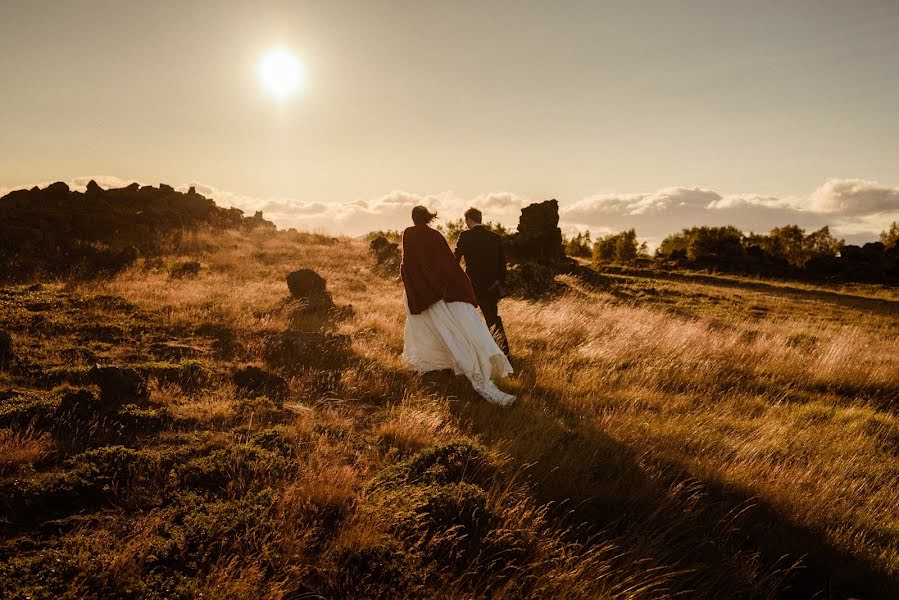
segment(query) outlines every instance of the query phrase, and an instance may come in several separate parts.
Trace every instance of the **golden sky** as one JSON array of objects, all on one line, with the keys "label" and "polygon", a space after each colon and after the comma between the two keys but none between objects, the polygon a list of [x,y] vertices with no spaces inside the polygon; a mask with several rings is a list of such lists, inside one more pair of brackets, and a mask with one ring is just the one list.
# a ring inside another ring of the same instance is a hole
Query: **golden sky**
[{"label": "golden sky", "polygon": [[[589,227],[596,233],[636,226],[639,236],[653,240],[686,225],[731,223],[745,229],[765,230],[789,222],[811,227],[829,223],[850,239],[871,237],[899,213],[899,3],[895,0],[828,0],[754,1],[709,0],[606,2],[413,2],[409,1],[307,2],[86,1],[0,0],[0,190],[59,180],[83,185],[92,176],[107,182],[196,184],[220,202],[263,211],[282,225],[356,235],[373,228],[405,227],[411,203],[426,202],[450,219],[475,202],[492,218],[514,224],[521,203],[558,197],[566,228]],[[274,47],[288,48],[304,65],[305,84],[293,97],[278,100],[260,86],[259,60]]]}]

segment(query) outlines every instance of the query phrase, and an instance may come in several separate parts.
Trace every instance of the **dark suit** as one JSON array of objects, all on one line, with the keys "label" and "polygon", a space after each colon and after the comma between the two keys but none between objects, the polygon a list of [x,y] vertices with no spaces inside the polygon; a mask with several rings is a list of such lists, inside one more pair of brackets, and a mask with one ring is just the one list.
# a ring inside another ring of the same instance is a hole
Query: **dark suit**
[{"label": "dark suit", "polygon": [[509,347],[502,321],[498,314],[499,295],[497,287],[505,284],[506,261],[501,237],[481,224],[464,231],[459,236],[455,250],[456,260],[465,259],[466,272],[472,283],[477,299],[486,322],[498,344],[505,354],[509,355]]}]

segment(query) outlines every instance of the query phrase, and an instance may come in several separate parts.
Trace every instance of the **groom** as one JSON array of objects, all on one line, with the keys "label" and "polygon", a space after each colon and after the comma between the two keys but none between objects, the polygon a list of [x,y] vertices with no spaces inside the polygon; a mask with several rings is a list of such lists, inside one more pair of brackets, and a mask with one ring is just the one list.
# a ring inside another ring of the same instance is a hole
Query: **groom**
[{"label": "groom", "polygon": [[509,347],[502,320],[498,314],[498,302],[503,294],[502,287],[505,281],[506,269],[506,261],[501,237],[482,224],[482,212],[475,208],[469,208],[464,214],[467,230],[461,232],[455,250],[456,260],[465,259],[466,272],[471,280],[478,303],[485,318],[486,323],[501,349],[508,357]]}]

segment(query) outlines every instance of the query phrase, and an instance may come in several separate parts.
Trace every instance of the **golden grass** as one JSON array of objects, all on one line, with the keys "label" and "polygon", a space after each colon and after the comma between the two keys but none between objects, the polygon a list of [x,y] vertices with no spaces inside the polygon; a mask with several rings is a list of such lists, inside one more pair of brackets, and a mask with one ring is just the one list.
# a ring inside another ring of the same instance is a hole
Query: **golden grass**
[{"label": "golden grass", "polygon": [[24,431],[15,431],[11,429],[0,429],[0,475],[10,474],[31,466],[45,458],[52,450],[52,440],[47,434],[29,429]]},{"label": "golden grass", "polygon": [[[479,438],[518,475],[489,494],[505,529],[542,539],[525,576],[538,596],[644,598],[678,594],[720,598],[736,585],[753,586],[758,597],[774,597],[791,565],[776,563],[778,547],[758,548],[761,557],[739,550],[740,529],[753,530],[745,515],[768,519],[774,536],[790,536],[795,526],[821,537],[820,546],[801,541],[788,550],[817,554],[829,548],[893,579],[899,578],[899,416],[899,319],[894,292],[882,289],[844,288],[728,279],[725,284],[618,276],[610,279],[612,291],[599,291],[570,277],[561,278],[571,290],[547,303],[506,299],[501,306],[518,374],[504,386],[520,396],[515,406],[504,409],[485,404],[458,378],[409,375],[400,362],[404,317],[399,284],[372,272],[363,241],[256,231],[248,235],[195,235],[180,241],[167,263],[198,258],[206,269],[197,279],[170,279],[166,272],[138,268],[100,285],[68,287],[73,293],[119,295],[171,326],[188,328],[202,321],[223,324],[237,331],[253,353],[259,334],[287,328],[285,274],[305,266],[323,274],[338,305],[353,305],[354,315],[335,327],[352,337],[357,359],[326,392],[299,376],[290,385],[305,406],[293,426],[302,458],[297,477],[286,484],[279,508],[286,527],[298,541],[321,515],[340,515],[335,547],[378,547],[389,533],[388,519],[365,491],[376,470],[418,451],[461,435]],[[173,387],[154,389],[154,398],[175,415],[226,428],[234,419],[234,390],[224,384],[191,395]],[[258,564],[226,562],[204,577],[209,593],[261,595]],[[737,540],[713,566],[684,565],[681,557],[708,534]],[[446,591],[453,596],[513,597],[517,586],[488,580],[471,585],[460,576]],[[37,461],[47,446],[17,438],[2,448],[34,448],[15,464]],[[306,542],[297,541],[293,553],[304,555]],[[589,539],[577,527],[588,520]],[[313,571],[322,559],[305,558]],[[277,584],[265,593],[277,598]]]}]

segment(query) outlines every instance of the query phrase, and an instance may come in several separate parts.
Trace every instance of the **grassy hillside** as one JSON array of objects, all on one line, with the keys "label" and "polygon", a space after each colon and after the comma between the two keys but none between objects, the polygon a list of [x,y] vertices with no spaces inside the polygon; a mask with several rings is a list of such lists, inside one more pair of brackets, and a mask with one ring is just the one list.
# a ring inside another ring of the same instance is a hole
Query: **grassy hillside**
[{"label": "grassy hillside", "polygon": [[[619,270],[586,282],[564,275],[565,293],[543,302],[506,299],[501,306],[518,374],[504,385],[520,398],[510,409],[490,405],[449,373],[411,375],[400,364],[404,318],[400,284],[374,271],[364,242],[288,232],[232,230],[172,237],[159,256],[102,281],[0,288],[0,329],[11,333],[15,357],[0,369],[0,597],[258,598],[381,597],[725,598],[896,597],[899,587],[899,293],[885,287],[830,288],[698,275]],[[323,314],[290,300],[284,276],[303,266],[324,276],[338,310]],[[92,365],[128,366],[149,383],[148,393],[119,394]],[[233,373],[250,364],[286,380],[250,388]],[[171,277],[171,269],[194,259],[203,265],[197,277]]]}]

